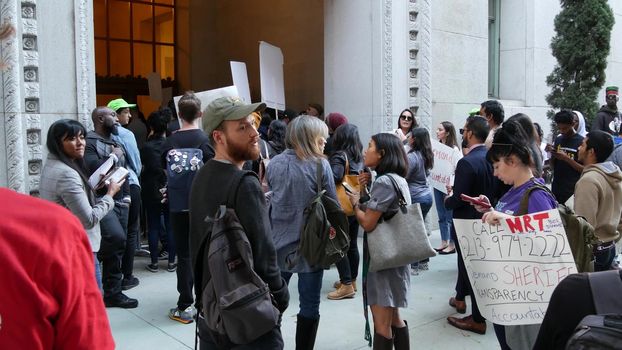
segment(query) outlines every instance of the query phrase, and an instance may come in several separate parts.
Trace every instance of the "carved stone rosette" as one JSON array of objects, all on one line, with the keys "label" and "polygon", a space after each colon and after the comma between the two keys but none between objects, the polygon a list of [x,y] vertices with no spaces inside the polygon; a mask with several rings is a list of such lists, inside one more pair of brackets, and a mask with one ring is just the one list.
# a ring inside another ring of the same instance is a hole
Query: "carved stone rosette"
[{"label": "carved stone rosette", "polygon": [[382,58],[383,78],[383,90],[382,94],[383,98],[383,102],[384,130],[387,131],[393,129],[393,78],[392,71],[393,67],[392,46],[392,42],[393,38],[392,33],[392,0],[383,0],[383,21],[382,25],[383,29],[382,38],[382,46],[383,54]]},{"label": "carved stone rosette", "polygon": [[431,128],[432,116],[431,77],[431,0],[410,0],[409,5],[409,106],[415,113],[420,124],[425,127]]}]

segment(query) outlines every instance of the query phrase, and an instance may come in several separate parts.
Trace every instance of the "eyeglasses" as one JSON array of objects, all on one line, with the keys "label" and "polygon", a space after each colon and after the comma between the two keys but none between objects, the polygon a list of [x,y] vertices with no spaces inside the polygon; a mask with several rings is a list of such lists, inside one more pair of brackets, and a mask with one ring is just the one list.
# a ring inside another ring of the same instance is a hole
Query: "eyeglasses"
[{"label": "eyeglasses", "polygon": [[467,129],[460,128],[459,131],[460,135],[463,135],[466,130],[467,132]]},{"label": "eyeglasses", "polygon": [[410,121],[414,119],[412,116],[400,115],[400,119],[407,121]]}]

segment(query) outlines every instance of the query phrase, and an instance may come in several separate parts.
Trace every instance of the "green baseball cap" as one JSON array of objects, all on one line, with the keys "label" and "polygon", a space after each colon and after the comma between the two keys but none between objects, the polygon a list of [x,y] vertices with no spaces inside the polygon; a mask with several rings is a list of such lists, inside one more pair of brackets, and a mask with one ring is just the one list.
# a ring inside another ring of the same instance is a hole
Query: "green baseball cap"
[{"label": "green baseball cap", "polygon": [[266,107],[265,103],[246,104],[238,97],[221,97],[211,102],[203,112],[203,129],[209,136],[224,120],[237,120],[248,117],[251,113],[263,111]]},{"label": "green baseball cap", "polygon": [[480,107],[476,107],[472,108],[469,112],[469,116],[471,116],[478,115],[480,111]]},{"label": "green baseball cap", "polygon": [[107,106],[109,108],[116,112],[120,109],[125,108],[131,108],[136,107],[136,104],[131,104],[127,103],[124,99],[120,98],[119,99],[115,99],[110,101]]}]

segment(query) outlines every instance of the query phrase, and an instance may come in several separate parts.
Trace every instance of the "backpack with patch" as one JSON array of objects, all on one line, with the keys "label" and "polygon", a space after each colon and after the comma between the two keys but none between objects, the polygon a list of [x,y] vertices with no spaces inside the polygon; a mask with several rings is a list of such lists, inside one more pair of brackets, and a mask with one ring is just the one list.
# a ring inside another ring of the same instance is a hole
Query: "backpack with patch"
[{"label": "backpack with patch", "polygon": [[[247,236],[234,210],[222,204],[213,218],[208,217],[204,220],[208,223],[205,236],[200,243],[196,262],[194,267],[196,284],[204,287],[200,293],[200,300],[196,300],[197,308],[202,311],[202,317],[199,317],[197,323],[202,322],[201,326],[206,326],[214,342],[220,347],[230,347],[236,344],[248,344],[276,327],[280,321],[280,312],[277,308],[268,285],[257,274],[253,268],[253,253]],[[247,174],[257,175],[251,172],[240,172],[233,181],[232,191],[229,196],[229,203],[235,203],[234,199],[241,180]]]},{"label": "backpack with patch", "polygon": [[194,177],[203,164],[203,153],[201,149],[197,148],[174,148],[167,152],[166,159],[167,191],[170,212],[187,212],[189,209],[189,197],[190,191]]},{"label": "backpack with patch", "polygon": [[[562,204],[558,204],[558,210],[565,230],[575,262],[576,266],[578,272],[592,272],[594,269],[593,247],[598,241],[591,224],[587,222],[584,218],[576,215],[573,210]],[[551,191],[546,186],[536,183],[526,191],[521,200],[518,214],[523,215],[528,212],[529,196],[533,190],[539,189],[545,191],[555,198]]]},{"label": "backpack with patch", "polygon": [[588,273],[588,278],[596,314],[585,316],[581,321],[568,341],[566,345],[566,350],[614,349],[622,349],[622,300],[620,296],[622,293],[622,282],[618,270]]},{"label": "backpack with patch", "polygon": [[321,161],[317,163],[317,193],[308,204],[304,211],[304,219],[298,251],[306,259],[310,266],[325,268],[338,261],[346,254],[350,244],[348,222],[347,217],[337,201],[333,199],[326,194],[326,190],[322,189],[323,179],[323,166]]}]

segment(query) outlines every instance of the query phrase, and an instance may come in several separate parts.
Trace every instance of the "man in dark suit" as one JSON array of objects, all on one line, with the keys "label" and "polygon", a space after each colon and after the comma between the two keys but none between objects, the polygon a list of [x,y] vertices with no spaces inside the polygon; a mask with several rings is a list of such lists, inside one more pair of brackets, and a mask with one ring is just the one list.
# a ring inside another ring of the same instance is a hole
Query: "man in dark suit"
[{"label": "man in dark suit", "polygon": [[[453,210],[453,219],[478,219],[482,217],[481,213],[477,212],[475,208],[460,198],[464,194],[475,198],[481,194],[493,199],[494,187],[495,183],[491,164],[486,159],[487,150],[484,144],[489,132],[489,127],[485,118],[478,116],[469,116],[464,126],[462,135],[469,153],[457,163],[453,192],[445,201],[446,208]],[[448,322],[455,327],[484,335],[486,331],[486,322],[480,313],[469,281],[468,276],[462,256],[462,250],[455,229],[452,224],[451,231],[451,236],[456,245],[458,256],[458,276],[456,286],[456,296],[449,299],[449,304],[460,313],[466,313],[465,295],[471,295],[472,309],[472,315],[463,318],[447,317]]]}]

